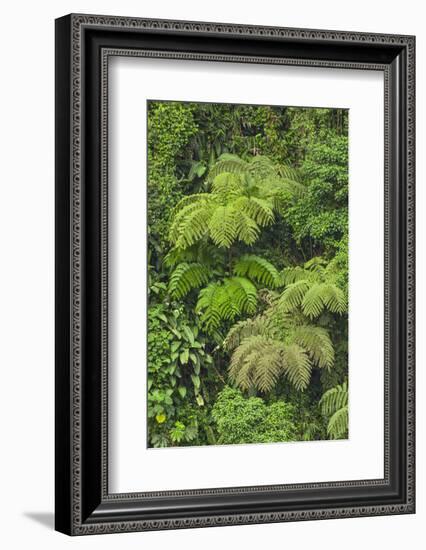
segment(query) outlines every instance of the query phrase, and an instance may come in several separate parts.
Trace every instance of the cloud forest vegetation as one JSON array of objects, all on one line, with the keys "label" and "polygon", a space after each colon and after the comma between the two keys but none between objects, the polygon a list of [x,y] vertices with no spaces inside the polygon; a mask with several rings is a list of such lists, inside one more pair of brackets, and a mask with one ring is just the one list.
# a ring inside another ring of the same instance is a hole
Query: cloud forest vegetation
[{"label": "cloud forest vegetation", "polygon": [[149,101],[148,114],[148,446],[159,447],[324,440],[348,438],[348,111],[331,109]]}]

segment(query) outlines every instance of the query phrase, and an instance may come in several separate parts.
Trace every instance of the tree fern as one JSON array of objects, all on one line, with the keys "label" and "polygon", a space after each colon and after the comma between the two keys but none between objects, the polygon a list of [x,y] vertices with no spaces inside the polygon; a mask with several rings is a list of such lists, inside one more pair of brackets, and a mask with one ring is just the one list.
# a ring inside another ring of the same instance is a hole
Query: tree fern
[{"label": "tree fern", "polygon": [[227,171],[220,173],[213,179],[211,189],[213,194],[217,195],[220,200],[225,204],[231,200],[242,195],[244,191],[244,187],[243,186],[240,178],[234,174]]},{"label": "tree fern", "polygon": [[[222,286],[219,282],[209,283],[209,285],[200,291],[196,308],[196,312],[201,314],[201,321],[208,332],[212,332],[220,325],[222,318],[222,302],[227,301],[223,299],[223,290]],[[231,305],[227,306],[231,309]]]},{"label": "tree fern", "polygon": [[210,277],[208,268],[202,264],[198,263],[188,263],[184,262],[179,264],[171,274],[168,288],[170,293],[173,297],[178,299],[183,297],[191,291],[204,285],[208,282]]},{"label": "tree fern", "polygon": [[196,307],[196,311],[201,314],[201,321],[208,333],[212,332],[220,327],[223,320],[229,320],[233,321],[237,316],[244,313],[251,314],[255,312],[257,304],[257,291],[255,286],[247,279],[243,277],[229,277],[220,282],[211,283],[205,288],[201,290]]},{"label": "tree fern", "polygon": [[327,432],[332,439],[342,439],[347,437],[349,416],[348,415],[348,405],[340,409],[333,414],[329,421],[327,428]]},{"label": "tree fern", "polygon": [[288,286],[281,295],[278,302],[283,311],[290,311],[294,310],[301,305],[304,297],[306,293],[310,287],[309,281],[302,279]]},{"label": "tree fern", "polygon": [[282,345],[277,342],[260,335],[245,338],[235,351],[232,356],[229,368],[229,376],[241,389],[247,390],[253,387],[257,388],[261,391],[266,392],[272,389],[276,384],[278,379],[283,371],[284,364],[282,358]]},{"label": "tree fern", "polygon": [[235,230],[235,234],[239,241],[243,242],[248,245],[253,244],[258,239],[260,232],[260,227],[256,221],[243,209],[236,203],[234,203],[235,213],[234,218]]},{"label": "tree fern", "polygon": [[290,267],[284,268],[281,273],[282,285],[288,285],[292,284],[301,280],[309,280],[312,278],[304,267],[300,266]]},{"label": "tree fern", "polygon": [[327,432],[332,439],[340,439],[346,437],[348,432],[348,392],[347,381],[342,384],[334,387],[324,393],[320,401],[321,410],[323,414],[329,418],[327,429]]},{"label": "tree fern", "polygon": [[327,331],[321,327],[309,325],[305,325],[303,326],[298,326],[294,329],[293,336],[294,341],[305,349],[306,349],[314,363],[320,368],[331,368],[334,363],[334,349]]},{"label": "tree fern", "polygon": [[[296,174],[289,168],[279,167],[266,157],[253,157],[247,162],[234,155],[222,155],[210,171],[209,178],[211,185],[211,192],[191,195],[183,198],[175,207],[169,233],[169,239],[176,248],[185,249],[208,236],[216,246],[230,248],[234,242],[239,241],[249,245],[253,244],[259,236],[261,227],[267,227],[275,221],[275,212],[282,212],[285,203],[300,195],[304,188],[301,183],[288,178],[289,173]],[[281,176],[286,173],[286,177]]]},{"label": "tree fern", "polygon": [[305,315],[311,319],[318,318],[325,309],[333,313],[344,314],[347,310],[347,298],[343,290],[335,283],[322,258],[314,258],[305,264],[304,268],[298,267],[288,268],[284,269],[281,275],[282,283],[287,286],[279,298],[279,304],[283,311],[293,311],[300,309]]},{"label": "tree fern", "polygon": [[239,201],[237,201],[236,206],[239,209],[247,213],[259,227],[265,227],[269,225],[274,221],[273,202],[270,200],[258,197],[253,196],[249,197],[241,197]]},{"label": "tree fern", "polygon": [[304,390],[309,385],[312,368],[312,363],[306,349],[303,348],[296,343],[292,343],[284,348],[282,355],[283,359],[283,369],[288,379],[297,390]]},{"label": "tree fern", "polygon": [[208,177],[212,180],[219,174],[225,172],[232,174],[245,174],[248,169],[248,163],[236,155],[226,153],[222,155],[211,169]]},{"label": "tree fern", "polygon": [[219,205],[214,211],[208,222],[207,226],[212,240],[217,246],[229,248],[236,239],[237,237],[237,227],[235,222],[236,214],[235,208],[231,205]]},{"label": "tree fern", "polygon": [[323,414],[329,416],[341,408],[348,405],[348,389],[347,382],[345,382],[341,385],[338,385],[325,392],[322,397],[320,401],[321,410]]},{"label": "tree fern", "polygon": [[322,286],[322,299],[325,306],[332,312],[339,313],[341,314],[347,311],[347,300],[343,291],[339,287],[334,284],[330,283],[324,283]]},{"label": "tree fern", "polygon": [[267,319],[261,315],[255,317],[242,320],[234,324],[229,331],[223,343],[223,346],[226,351],[231,352],[241,344],[243,340],[251,336],[266,335],[269,333],[269,324]]},{"label": "tree fern", "polygon": [[[208,230],[208,224],[216,206],[216,200],[208,194],[200,194],[192,201],[188,203],[185,202],[177,212],[172,222],[169,233],[170,240],[177,248],[186,249],[204,237]],[[186,200],[188,198],[184,198],[181,202]]]},{"label": "tree fern", "polygon": [[172,248],[167,254],[164,259],[164,265],[169,268],[174,268],[180,263],[200,263],[209,268],[217,270],[224,260],[223,252],[211,243],[205,240],[197,243],[186,249]]},{"label": "tree fern", "polygon": [[277,288],[281,283],[280,274],[270,262],[263,258],[253,255],[242,255],[233,267],[234,273],[239,276],[245,276],[252,280],[257,282],[270,288]]},{"label": "tree fern", "polygon": [[297,390],[304,390],[309,384],[313,367],[330,368],[334,365],[334,350],[327,331],[323,328],[307,325],[299,325],[292,319],[288,317],[283,317],[281,327],[277,321],[276,312],[273,306],[261,315],[236,323],[230,330],[224,341],[224,347],[227,351],[232,352],[229,370],[229,376],[241,389],[246,390],[252,387],[264,392],[270,391],[277,383],[280,377],[284,376]]},{"label": "tree fern", "polygon": [[224,288],[231,298],[237,305],[241,312],[245,312],[252,315],[256,310],[257,302],[257,290],[253,283],[244,277],[230,277],[229,279],[225,279],[224,284]]}]

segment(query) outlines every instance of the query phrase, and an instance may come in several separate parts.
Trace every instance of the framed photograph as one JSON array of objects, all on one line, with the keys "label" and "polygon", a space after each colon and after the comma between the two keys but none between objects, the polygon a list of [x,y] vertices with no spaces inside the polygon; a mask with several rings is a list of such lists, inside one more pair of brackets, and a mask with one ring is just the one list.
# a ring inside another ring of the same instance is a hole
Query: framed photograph
[{"label": "framed photograph", "polygon": [[56,530],[73,535],[414,513],[414,269],[415,37],[405,36],[72,14],[56,20]]}]

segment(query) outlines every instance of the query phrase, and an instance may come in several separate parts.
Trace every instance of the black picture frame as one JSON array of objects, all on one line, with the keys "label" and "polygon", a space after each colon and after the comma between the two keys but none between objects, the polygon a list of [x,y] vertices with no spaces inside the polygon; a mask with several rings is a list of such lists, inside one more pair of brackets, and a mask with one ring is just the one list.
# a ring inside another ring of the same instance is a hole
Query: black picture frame
[{"label": "black picture frame", "polygon": [[[56,530],[71,535],[77,535],[180,528],[415,513],[414,406],[414,272],[415,38],[411,36],[253,26],[72,14],[56,20],[56,446]],[[107,405],[108,401],[107,356],[107,165],[105,144],[108,107],[106,90],[108,59],[111,55],[140,55],[155,57],[285,64],[383,71],[385,84],[385,177],[384,186],[385,208],[385,441],[385,474],[384,479],[289,485],[123,494],[108,494],[107,445]]]}]

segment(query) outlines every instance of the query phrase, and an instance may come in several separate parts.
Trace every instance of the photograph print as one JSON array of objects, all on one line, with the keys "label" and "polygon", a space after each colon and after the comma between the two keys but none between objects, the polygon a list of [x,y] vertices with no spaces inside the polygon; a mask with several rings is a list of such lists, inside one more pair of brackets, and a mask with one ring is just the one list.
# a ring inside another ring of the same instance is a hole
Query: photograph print
[{"label": "photograph print", "polygon": [[208,103],[149,100],[147,105],[148,179],[148,314],[147,383],[148,448],[218,445],[283,443],[345,439],[349,438],[348,315],[348,136],[349,114],[348,109]]}]

